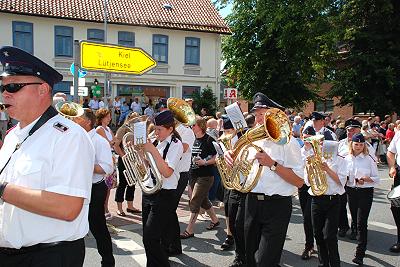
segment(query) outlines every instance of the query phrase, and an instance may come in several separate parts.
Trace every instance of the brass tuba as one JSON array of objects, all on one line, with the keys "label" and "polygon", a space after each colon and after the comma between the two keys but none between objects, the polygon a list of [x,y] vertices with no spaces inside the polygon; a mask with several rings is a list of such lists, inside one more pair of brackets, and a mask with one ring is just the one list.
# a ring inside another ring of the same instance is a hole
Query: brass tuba
[{"label": "brass tuba", "polygon": [[[231,168],[226,165],[225,161],[217,161],[217,168],[225,171],[220,175],[224,185],[227,184],[230,188],[228,189],[234,189],[243,193],[248,193],[256,186],[260,178],[262,170],[262,165],[258,166],[253,178],[249,179],[249,175],[252,171],[253,165],[255,158],[248,160],[249,148],[253,148],[260,152],[264,150],[260,147],[252,143],[259,140],[267,139],[281,145],[286,144],[290,141],[291,135],[291,125],[289,120],[285,113],[279,109],[275,108],[270,109],[268,109],[264,117],[264,123],[250,129],[243,135],[239,139],[234,146],[232,155],[233,163],[233,167]],[[241,177],[243,177],[243,181],[241,181]]]},{"label": "brass tuba", "polygon": [[327,190],[328,186],[326,174],[321,165],[322,163],[322,151],[320,143],[324,139],[324,135],[318,135],[314,136],[311,136],[303,140],[310,143],[313,150],[314,154],[306,158],[306,162],[307,178],[311,189],[314,195],[317,196],[323,195]]},{"label": "brass tuba", "polygon": [[[137,140],[136,145],[134,145],[134,124],[136,123],[145,121],[146,125],[148,121],[148,116],[140,116],[129,121],[129,124],[124,124],[130,131],[123,136],[122,142],[125,153],[125,155],[121,158],[126,168],[124,172],[128,185],[131,186],[138,184],[143,192],[147,194],[152,194],[158,192],[162,187],[163,182],[163,178],[161,174],[151,153],[147,152],[143,152],[143,144],[148,140]],[[156,184],[151,187],[146,186],[145,182],[152,179],[153,174]],[[146,126],[148,131],[147,125]]]},{"label": "brass tuba", "polygon": [[58,102],[55,106],[55,108],[58,112],[61,115],[68,119],[73,119],[79,117],[81,117],[84,113],[84,109],[78,104],[71,101],[60,101],[62,102]]},{"label": "brass tuba", "polygon": [[194,125],[196,121],[196,117],[194,112],[192,108],[185,100],[171,97],[167,101],[167,105],[168,109],[172,112],[175,118],[178,122],[183,124],[186,126],[190,126]]}]

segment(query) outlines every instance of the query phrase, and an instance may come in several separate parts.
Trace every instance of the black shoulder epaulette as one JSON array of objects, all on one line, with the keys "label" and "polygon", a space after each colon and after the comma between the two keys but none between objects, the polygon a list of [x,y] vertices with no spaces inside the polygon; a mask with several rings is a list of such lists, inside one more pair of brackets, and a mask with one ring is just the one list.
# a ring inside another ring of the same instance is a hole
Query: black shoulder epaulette
[{"label": "black shoulder epaulette", "polygon": [[69,128],[65,125],[59,122],[55,122],[53,125],[53,127],[61,132],[66,132]]},{"label": "black shoulder epaulette", "polygon": [[374,157],[370,156],[372,155],[368,153],[368,155],[376,164],[376,159],[375,161]]},{"label": "black shoulder epaulette", "polygon": [[345,157],[339,154],[337,154],[337,156],[344,159]]}]

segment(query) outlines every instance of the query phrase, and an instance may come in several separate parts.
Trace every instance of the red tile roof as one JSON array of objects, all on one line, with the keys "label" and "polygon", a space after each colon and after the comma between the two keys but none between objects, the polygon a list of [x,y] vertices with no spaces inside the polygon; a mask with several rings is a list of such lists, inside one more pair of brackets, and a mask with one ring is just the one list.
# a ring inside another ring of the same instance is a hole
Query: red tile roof
[{"label": "red tile roof", "polygon": [[[108,22],[114,24],[121,24],[152,27],[208,32],[212,32],[224,34],[229,34],[230,30],[213,5],[210,0],[107,0],[108,4]],[[14,13],[27,15],[51,17],[66,19],[97,22],[104,22],[104,0],[0,0],[0,12]],[[163,8],[164,4],[170,4],[173,9]]]}]

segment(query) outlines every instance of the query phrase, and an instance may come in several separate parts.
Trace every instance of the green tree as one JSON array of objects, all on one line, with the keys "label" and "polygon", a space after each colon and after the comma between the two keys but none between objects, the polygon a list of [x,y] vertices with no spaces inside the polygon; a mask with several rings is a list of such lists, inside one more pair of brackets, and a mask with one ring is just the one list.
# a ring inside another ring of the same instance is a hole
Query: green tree
[{"label": "green tree", "polygon": [[[251,99],[254,93],[261,91],[283,105],[290,107],[298,107],[303,105],[305,101],[316,98],[320,83],[322,82],[319,71],[324,68],[325,61],[320,58],[326,57],[325,51],[331,51],[325,47],[327,43],[325,39],[331,27],[331,17],[336,8],[330,1],[316,0],[302,1],[294,0],[290,1],[284,0],[243,0],[234,2],[232,14],[227,18],[233,34],[223,39],[223,56],[227,62],[226,68],[231,79],[235,81],[235,85],[246,98]],[[309,84],[318,85],[311,88]]]},{"label": "green tree", "polygon": [[338,61],[330,61],[329,67],[332,71],[332,77],[333,87],[329,94],[331,96],[340,96],[340,105],[352,104],[361,112],[371,111],[381,115],[394,111],[400,112],[400,1],[396,0],[353,0],[344,2],[339,17],[339,22],[336,26],[336,42],[342,44],[343,48],[340,52]]},{"label": "green tree", "polygon": [[211,88],[212,87],[207,86],[204,88],[199,92],[195,92],[193,95],[193,108],[196,114],[200,114],[200,112],[202,108],[206,108],[208,110],[209,114],[209,115],[213,115],[216,113],[217,109],[217,98],[214,94]]}]

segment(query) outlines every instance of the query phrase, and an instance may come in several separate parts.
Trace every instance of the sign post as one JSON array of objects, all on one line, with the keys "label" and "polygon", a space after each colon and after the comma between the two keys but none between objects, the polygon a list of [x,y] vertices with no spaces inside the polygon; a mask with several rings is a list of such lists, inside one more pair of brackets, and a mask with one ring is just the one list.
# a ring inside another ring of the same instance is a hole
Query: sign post
[{"label": "sign post", "polygon": [[140,48],[135,48],[120,46],[109,44],[97,43],[85,41],[80,41],[80,53],[81,57],[80,66],[86,70],[114,73],[119,73],[141,75],[156,67],[157,63],[150,55]]}]

